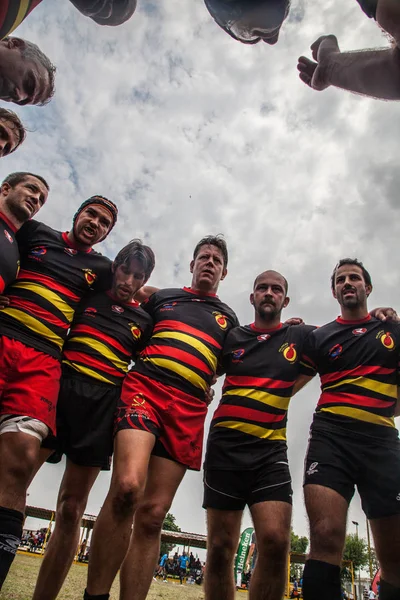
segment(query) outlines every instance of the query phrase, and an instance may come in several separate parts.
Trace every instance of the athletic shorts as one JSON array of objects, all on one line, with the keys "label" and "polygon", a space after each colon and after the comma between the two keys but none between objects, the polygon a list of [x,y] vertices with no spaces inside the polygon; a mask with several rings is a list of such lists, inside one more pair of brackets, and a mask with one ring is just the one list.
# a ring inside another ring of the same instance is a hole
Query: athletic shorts
[{"label": "athletic shorts", "polygon": [[368,17],[376,19],[376,12],[377,8],[378,0],[357,0],[357,1],[361,7],[364,12]]},{"label": "athletic shorts", "polygon": [[21,415],[36,419],[48,426],[51,432],[55,434],[56,420],[56,407],[59,390],[61,371],[60,362],[46,353],[36,350],[16,340],[0,335],[0,415]]},{"label": "athletic shorts", "polygon": [[115,432],[127,429],[138,429],[152,433],[157,439],[153,455],[164,457],[182,464],[192,470],[200,470],[201,463],[205,417],[207,413],[207,406],[204,402],[177,389],[135,372],[130,372],[125,378],[122,388],[121,398],[118,404]]},{"label": "athletic shorts", "polygon": [[292,504],[292,495],[291,478],[286,453],[278,461],[274,455],[274,462],[268,463],[255,469],[239,470],[228,470],[204,469],[204,491],[203,508],[211,508],[221,510],[243,510],[247,504],[250,508],[254,504],[269,501],[279,501]]},{"label": "athletic shorts", "polygon": [[113,451],[113,432],[115,412],[122,387],[99,382],[93,378],[84,376],[69,368],[64,366],[57,408],[57,438],[49,437],[41,446],[55,451],[53,455],[49,457],[48,462],[55,463],[60,461],[63,454],[75,464],[90,467],[99,467],[103,470],[109,470]]},{"label": "athletic shorts", "polygon": [[388,440],[376,439],[358,434],[351,435],[347,432],[329,432],[312,430],[305,462],[304,485],[311,484],[316,484],[333,489],[337,492],[350,504],[356,485],[360,495],[363,509],[368,519],[381,518],[400,514],[400,443],[398,439]]}]

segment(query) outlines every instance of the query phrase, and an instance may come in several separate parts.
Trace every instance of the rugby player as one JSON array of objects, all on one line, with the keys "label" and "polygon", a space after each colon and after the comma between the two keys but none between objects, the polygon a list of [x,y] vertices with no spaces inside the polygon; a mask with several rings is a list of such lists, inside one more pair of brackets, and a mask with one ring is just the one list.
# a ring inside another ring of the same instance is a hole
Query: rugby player
[{"label": "rugby player", "polygon": [[303,578],[303,592],[305,600],[337,600],[341,599],[340,568],[345,540],[348,508],[356,485],[360,495],[363,509],[370,522],[377,556],[382,571],[380,600],[400,599],[400,443],[394,421],[397,400],[400,340],[400,325],[388,320],[383,323],[368,314],[367,299],[372,290],[371,276],[358,260],[345,258],[334,269],[331,282],[332,291],[341,308],[341,317],[311,333],[306,341],[302,361],[321,377],[321,394],[313,420],[305,465],[304,488],[306,507],[310,524],[310,554],[305,566]]},{"label": "rugby player", "polygon": [[4,157],[15,151],[23,142],[26,136],[26,132],[22,123],[17,114],[10,110],[0,108],[0,157]]},{"label": "rugby player", "polygon": [[286,436],[287,412],[297,378],[305,371],[300,364],[303,346],[308,335],[316,327],[305,325],[290,326],[281,322],[281,312],[289,303],[287,280],[279,273],[269,270],[257,275],[250,298],[255,313],[253,324],[232,328],[225,340],[221,363],[221,373],[226,372],[221,401],[211,422],[204,465],[204,498],[203,507],[207,509],[207,557],[205,577],[205,596],[207,600],[233,600],[235,596],[234,559],[237,548],[243,511],[248,504],[251,514],[257,540],[257,560],[251,577],[249,597],[259,600],[275,600],[283,597],[287,573],[287,557],[289,553],[292,500],[291,478],[288,464]]},{"label": "rugby player", "polygon": [[78,545],[81,521],[90,491],[100,471],[110,469],[113,441],[112,436],[116,406],[121,394],[122,382],[131,361],[151,336],[153,319],[132,299],[152,274],[155,262],[153,251],[138,240],[133,240],[117,254],[113,264],[113,282],[110,291],[95,294],[81,303],[76,312],[63,352],[63,370],[57,407],[57,438],[46,438],[41,447],[56,449],[56,457],[50,462],[58,462],[65,452],[67,462],[58,497],[55,526],[42,563],[33,597],[34,600],[53,600],[57,597],[73,560]]},{"label": "rugby player", "polygon": [[50,432],[55,433],[56,405],[59,389],[61,351],[76,308],[83,297],[95,288],[109,289],[111,261],[92,249],[93,245],[105,239],[116,221],[117,209],[113,202],[100,196],[95,196],[82,203],[74,216],[72,230],[62,233],[32,219],[21,227],[16,236],[20,250],[21,267],[16,281],[5,289],[5,294],[9,299],[9,305],[0,312],[0,588],[6,576],[21,538],[27,487],[37,464],[41,442]]},{"label": "rugby player", "polygon": [[[400,99],[400,2],[396,0],[357,0],[366,15],[376,20],[379,26],[393,38],[393,44],[388,48],[341,53],[335,36],[329,35],[318,38],[311,46],[313,61],[302,55],[298,60],[298,67],[300,79],[315,90],[323,90],[330,86],[334,86],[364,95],[382,99],[395,100]],[[274,45],[278,40],[280,29],[289,12],[290,0],[204,0],[208,10],[218,25],[233,38],[243,43],[255,44],[261,41]]]},{"label": "rugby player", "polygon": [[[132,16],[136,8],[137,0],[69,0],[82,14],[89,17],[98,24],[114,26],[122,24]],[[6,2],[0,13],[0,39],[2,39],[14,31],[31,12],[36,7],[40,4],[42,0],[12,0]]]},{"label": "rugby player", "polygon": [[55,67],[44,53],[39,49],[37,45],[23,39],[15,37],[6,37],[0,41],[0,100],[11,102],[21,105],[44,105],[50,100],[54,93]]},{"label": "rugby player", "polygon": [[[40,176],[26,172],[15,172],[7,176],[0,185],[0,222],[2,229],[0,236],[0,252],[1,256],[0,269],[0,295],[4,292],[5,287],[14,281],[17,276],[19,268],[19,252],[16,233],[22,226],[26,222],[34,216],[47,200],[49,189],[48,183]],[[0,133],[2,125],[0,120]],[[5,138],[8,133],[4,133]]]},{"label": "rugby player", "polygon": [[[153,294],[143,306],[154,320],[154,334],[125,380],[117,413],[113,471],[110,489],[95,525],[91,546],[86,599],[108,599],[111,585],[122,562],[120,597],[124,600],[137,600],[146,598],[159,554],[160,534],[163,522],[179,485],[187,469],[200,470],[204,423],[207,411],[206,392],[212,382],[225,338],[230,329],[238,324],[235,313],[216,296],[219,284],[227,274],[228,255],[225,241],[219,236],[207,236],[196,245],[190,267],[192,282],[190,288],[161,290]],[[134,528],[131,536],[132,520],[135,513]]]}]

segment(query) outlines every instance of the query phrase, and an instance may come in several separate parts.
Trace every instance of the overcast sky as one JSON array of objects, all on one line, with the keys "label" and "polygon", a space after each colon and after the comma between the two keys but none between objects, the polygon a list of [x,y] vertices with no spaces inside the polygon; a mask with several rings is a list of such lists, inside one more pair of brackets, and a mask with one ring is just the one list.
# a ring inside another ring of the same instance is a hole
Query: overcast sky
[{"label": "overcast sky", "polygon": [[[51,194],[39,218],[55,228],[67,230],[77,205],[95,193],[110,197],[120,208],[119,222],[101,250],[112,258],[132,237],[141,237],[154,248],[157,260],[151,283],[164,288],[190,284],[189,264],[195,243],[206,234],[224,233],[230,250],[229,275],[220,287],[220,297],[236,311],[242,324],[253,321],[248,297],[254,277],[261,271],[272,268],[282,272],[288,280],[291,302],[284,316],[301,315],[307,323],[322,324],[336,317],[339,308],[330,295],[329,276],[338,259],[348,255],[362,259],[370,271],[375,286],[370,305],[397,305],[400,171],[398,167],[399,104],[369,100],[333,89],[320,93],[311,91],[297,78],[296,59],[322,33],[336,33],[343,50],[386,45],[387,41],[374,22],[365,17],[355,0],[295,0],[277,45],[242,46],[221,31],[208,14],[201,0],[138,1],[139,7],[131,21],[119,28],[101,28],[79,14],[66,0],[44,0],[16,33],[38,43],[58,67],[56,97],[47,107],[16,108],[30,132],[24,145],[13,155],[1,161],[1,177],[14,170],[37,171],[51,183]],[[301,488],[303,461],[313,409],[318,399],[318,386],[315,382],[293,400],[289,414],[288,443],[294,490],[294,531],[299,534],[308,534]],[[182,530],[205,533],[201,473],[188,473],[171,508]],[[28,504],[54,509],[62,467],[46,465],[31,485]],[[97,515],[108,488],[109,474],[101,475],[90,497],[86,512]],[[357,496],[352,504],[349,521],[360,522],[360,534],[365,535],[365,522]],[[211,405],[207,427],[216,404]]]}]

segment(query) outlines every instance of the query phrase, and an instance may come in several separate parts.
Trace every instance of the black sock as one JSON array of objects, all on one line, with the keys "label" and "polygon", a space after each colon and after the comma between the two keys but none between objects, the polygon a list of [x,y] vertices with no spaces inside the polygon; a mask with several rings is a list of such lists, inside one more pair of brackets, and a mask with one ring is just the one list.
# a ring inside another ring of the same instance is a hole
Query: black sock
[{"label": "black sock", "polygon": [[303,576],[303,584],[302,591],[304,600],[336,600],[341,600],[341,590],[340,567],[323,561],[310,559],[306,561]]},{"label": "black sock", "polygon": [[83,600],[109,600],[110,594],[91,595],[88,593],[86,589],[85,588],[84,596]]},{"label": "black sock", "polygon": [[380,578],[379,600],[400,600],[400,588],[392,585]]},{"label": "black sock", "polygon": [[21,512],[6,508],[0,506],[0,590],[1,588],[13,561],[21,540],[24,516]]}]

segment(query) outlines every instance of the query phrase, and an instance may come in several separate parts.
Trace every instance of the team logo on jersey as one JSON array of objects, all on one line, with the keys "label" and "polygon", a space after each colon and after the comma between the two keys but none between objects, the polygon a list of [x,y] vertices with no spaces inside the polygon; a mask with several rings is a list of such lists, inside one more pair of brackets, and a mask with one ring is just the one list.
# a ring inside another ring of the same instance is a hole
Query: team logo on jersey
[{"label": "team logo on jersey", "polygon": [[389,350],[393,350],[395,347],[395,343],[393,338],[390,332],[380,331],[377,335],[377,337],[381,342],[385,348]]},{"label": "team logo on jersey", "polygon": [[119,314],[125,313],[124,312],[124,308],[118,305],[112,305],[111,309],[114,313]]},{"label": "team logo on jersey", "polygon": [[359,336],[362,335],[367,332],[367,329],[365,328],[357,328],[353,330],[352,331],[353,335]]},{"label": "team logo on jersey", "polygon": [[71,256],[75,256],[77,254],[77,250],[73,248],[67,247],[65,249],[64,247],[64,252]]},{"label": "team logo on jersey", "polygon": [[10,233],[5,229],[4,228],[4,232],[5,236],[10,243],[13,243],[14,241],[14,240]]},{"label": "team logo on jersey", "polygon": [[131,322],[133,323],[129,323],[130,329],[131,327],[131,332],[133,337],[136,341],[140,339],[142,333],[141,330],[137,325],[138,324]]},{"label": "team logo on jersey", "polygon": [[211,314],[213,314],[215,319],[217,323],[220,327],[222,329],[226,329],[228,324],[227,318],[222,314],[216,311],[215,311]]},{"label": "team logo on jersey", "polygon": [[336,360],[340,355],[341,354],[343,349],[341,345],[339,344],[334,345],[329,351],[328,355],[332,360]]},{"label": "team logo on jersey", "polygon": [[31,255],[36,256],[42,256],[46,254],[47,253],[47,249],[44,247],[34,247],[30,252]]},{"label": "team logo on jersey", "polygon": [[97,309],[93,307],[88,307],[84,310],[84,314],[87,314],[85,315],[94,317],[97,312]]},{"label": "team logo on jersey", "polygon": [[141,393],[139,393],[134,396],[132,400],[131,407],[138,406],[144,406],[144,405],[146,402],[144,395]]},{"label": "team logo on jersey", "polygon": [[280,347],[279,351],[284,357],[288,362],[293,363],[297,360],[297,352],[295,348],[296,343],[285,343]]},{"label": "team logo on jersey", "polygon": [[89,285],[89,286],[93,285],[97,278],[97,275],[90,269],[83,269],[83,270],[85,277],[86,280]]},{"label": "team logo on jersey", "polygon": [[204,299],[196,298],[192,298],[191,301],[196,302],[205,302],[205,300]]},{"label": "team logo on jersey", "polygon": [[261,342],[263,341],[267,341],[272,336],[269,334],[261,334],[257,336],[257,340]]},{"label": "team logo on jersey", "polygon": [[237,362],[241,362],[241,358],[242,358],[245,352],[245,349],[241,348],[243,349],[239,349],[232,351],[232,362],[237,363]]},{"label": "team logo on jersey", "polygon": [[315,462],[311,463],[307,471],[306,472],[308,476],[315,475],[313,474],[318,473],[318,468],[317,468],[319,463],[318,462]]},{"label": "team logo on jersey", "polygon": [[174,310],[174,308],[177,304],[177,302],[174,302],[170,303],[164,304],[160,310],[160,312],[166,311],[170,311]]}]

